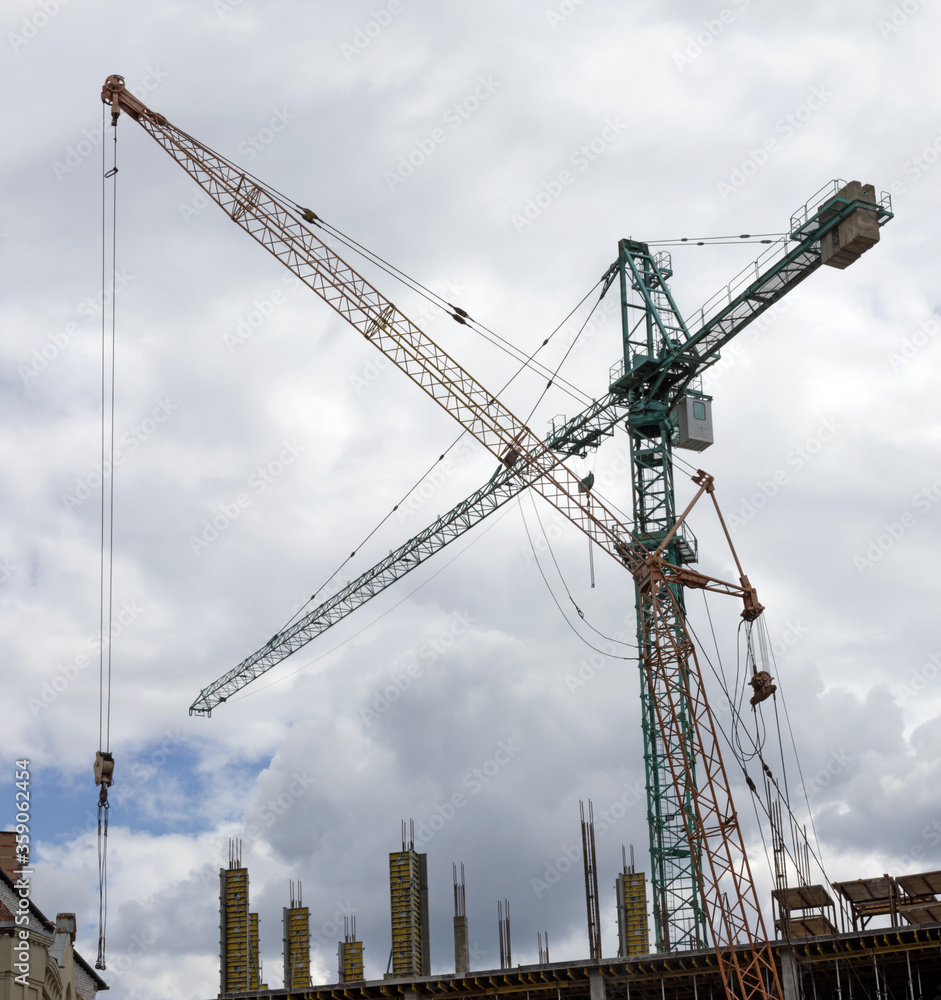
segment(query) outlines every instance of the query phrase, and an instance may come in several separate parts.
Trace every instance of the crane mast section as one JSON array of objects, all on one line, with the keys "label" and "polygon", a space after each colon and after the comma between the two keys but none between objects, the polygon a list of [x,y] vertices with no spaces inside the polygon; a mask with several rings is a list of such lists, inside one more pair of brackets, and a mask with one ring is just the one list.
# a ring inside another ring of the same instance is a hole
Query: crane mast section
[{"label": "crane mast section", "polygon": [[[642,664],[656,721],[665,742],[677,750],[667,757],[677,800],[693,806],[682,810],[687,843],[700,846],[694,868],[713,943],[727,983],[732,976],[738,985],[735,995],[745,999],[782,995],[775,966],[719,746],[716,727],[706,696],[695,648],[681,625],[684,613],[669,581],[659,572],[653,559],[637,577],[644,638]],[[735,945],[747,942],[751,945],[746,953],[736,954]]]}]

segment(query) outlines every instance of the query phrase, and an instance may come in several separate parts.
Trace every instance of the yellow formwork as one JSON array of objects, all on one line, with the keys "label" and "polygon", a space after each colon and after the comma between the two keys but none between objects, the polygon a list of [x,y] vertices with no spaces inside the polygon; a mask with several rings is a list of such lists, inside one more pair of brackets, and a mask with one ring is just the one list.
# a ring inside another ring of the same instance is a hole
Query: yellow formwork
[{"label": "yellow formwork", "polygon": [[340,982],[347,983],[358,983],[364,980],[363,941],[346,941],[339,944],[339,970]]},{"label": "yellow formwork", "polygon": [[267,985],[261,982],[261,962],[259,948],[259,917],[257,913],[249,913],[249,959],[248,966],[249,990],[267,989]]},{"label": "yellow formwork", "polygon": [[286,987],[310,987],[310,948],[309,909],[305,907],[284,908],[283,930],[284,934],[284,983]]},{"label": "yellow formwork", "polygon": [[390,853],[390,876],[392,951],[392,975],[396,978],[407,978],[422,974],[421,884],[419,855],[412,848],[405,851]]},{"label": "yellow formwork", "polygon": [[643,872],[626,872],[617,876],[616,887],[619,935],[619,957],[626,957],[649,954],[649,937],[645,877]]},{"label": "yellow formwork", "polygon": [[248,913],[249,897],[248,871],[244,868],[220,869],[220,993],[227,994],[267,988],[261,981],[261,965],[259,951],[258,914]]},{"label": "yellow formwork", "polygon": [[221,993],[244,992],[249,988],[249,941],[248,894],[248,871],[244,868],[220,870],[221,924],[220,930],[221,942]]}]

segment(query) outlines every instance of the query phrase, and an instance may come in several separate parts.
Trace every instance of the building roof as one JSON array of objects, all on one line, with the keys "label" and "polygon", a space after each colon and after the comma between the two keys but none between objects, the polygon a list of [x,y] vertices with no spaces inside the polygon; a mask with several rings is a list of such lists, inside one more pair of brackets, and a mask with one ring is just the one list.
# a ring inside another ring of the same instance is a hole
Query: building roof
[{"label": "building roof", "polygon": [[[0,867],[0,931],[5,923],[13,921],[13,916],[3,899],[4,895],[10,897],[16,893],[15,882],[7,872]],[[29,900],[30,926],[52,937],[55,933],[55,922],[49,920],[35,904],[30,896]],[[94,982],[97,990],[108,990],[109,986],[88,963],[77,950],[73,948],[73,960]],[[3,909],[9,916],[3,917]]]}]

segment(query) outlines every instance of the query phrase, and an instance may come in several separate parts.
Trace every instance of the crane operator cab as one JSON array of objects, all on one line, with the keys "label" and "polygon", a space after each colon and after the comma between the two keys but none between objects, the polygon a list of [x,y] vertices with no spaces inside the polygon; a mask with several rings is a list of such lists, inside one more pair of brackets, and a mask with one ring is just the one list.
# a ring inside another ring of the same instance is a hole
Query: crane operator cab
[{"label": "crane operator cab", "polygon": [[711,407],[712,400],[708,397],[687,395],[681,398],[673,412],[674,424],[676,428],[674,443],[676,447],[701,452],[714,443]]}]

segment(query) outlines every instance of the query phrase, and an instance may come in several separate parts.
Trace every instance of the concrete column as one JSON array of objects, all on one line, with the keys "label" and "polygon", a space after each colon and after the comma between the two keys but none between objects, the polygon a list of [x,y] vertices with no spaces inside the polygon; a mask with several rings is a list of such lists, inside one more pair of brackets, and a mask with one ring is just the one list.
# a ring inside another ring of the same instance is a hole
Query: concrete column
[{"label": "concrete column", "polygon": [[778,952],[781,959],[781,980],[784,1000],[800,1000],[800,975],[798,962],[791,947],[782,947]]},{"label": "concrete column", "polygon": [[606,996],[605,983],[601,972],[590,972],[589,976],[590,984],[590,1000],[606,1000]]},{"label": "concrete column", "polygon": [[468,917],[464,916],[455,916],[454,922],[455,973],[460,975],[469,973]]}]

